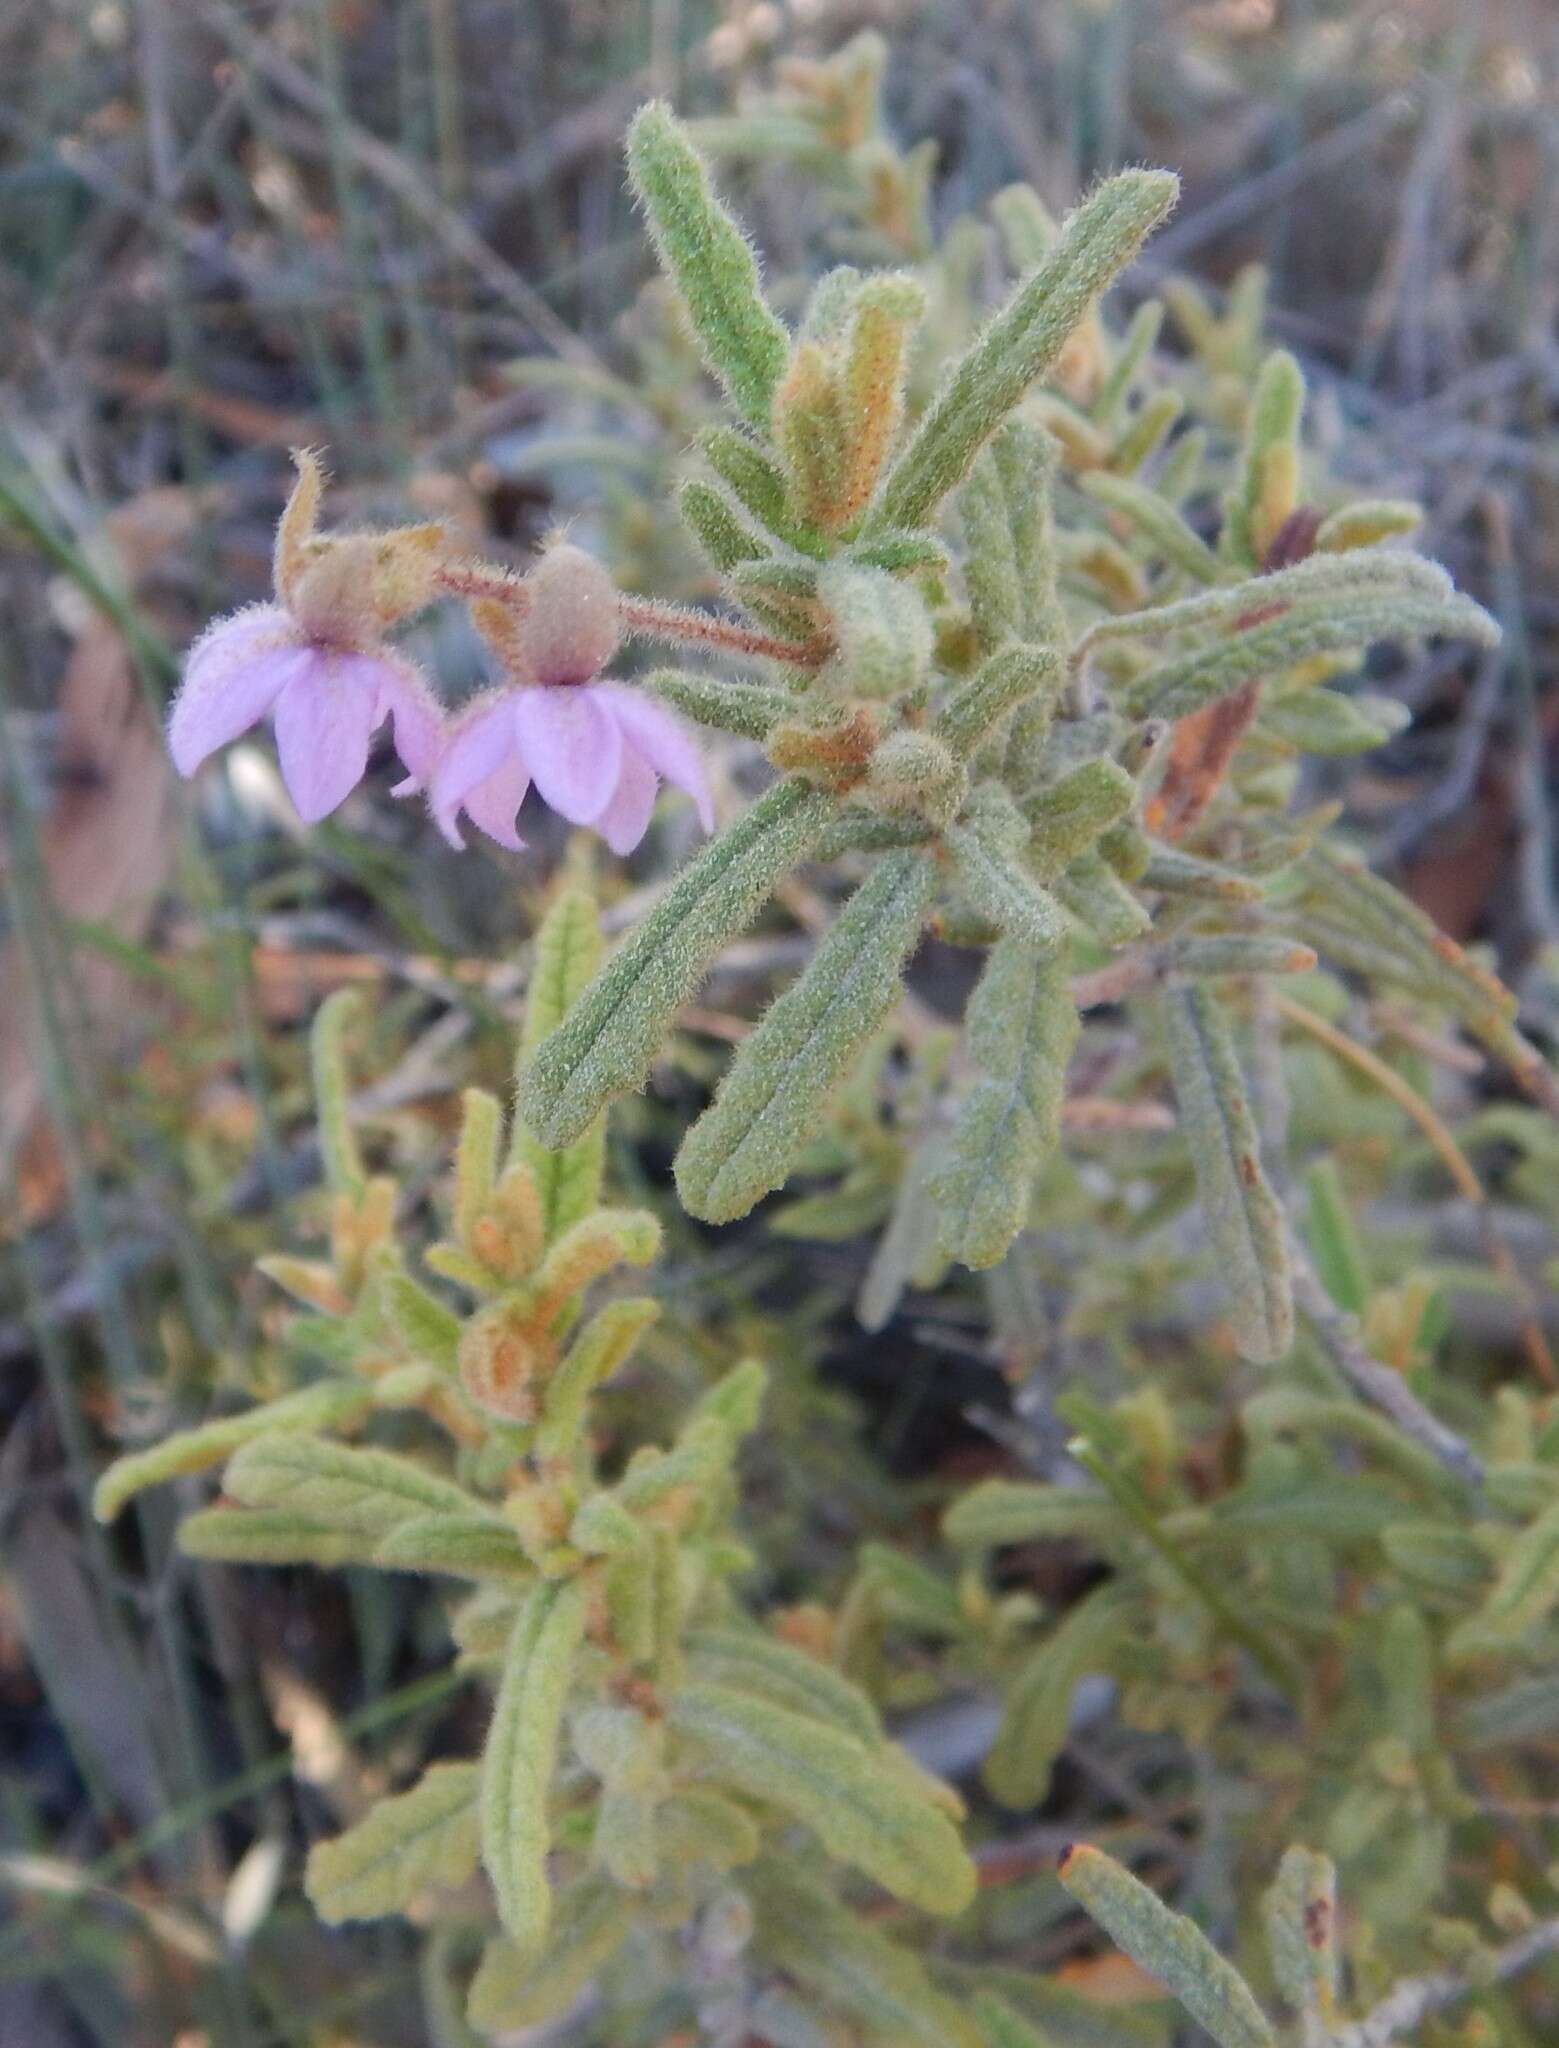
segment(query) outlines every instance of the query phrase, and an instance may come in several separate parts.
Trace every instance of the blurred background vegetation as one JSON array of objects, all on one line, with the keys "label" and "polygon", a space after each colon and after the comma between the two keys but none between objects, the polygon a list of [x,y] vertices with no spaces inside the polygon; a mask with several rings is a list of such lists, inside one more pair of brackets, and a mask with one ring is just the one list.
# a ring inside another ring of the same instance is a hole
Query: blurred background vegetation
[{"label": "blurred background vegetation", "polygon": [[[448,1139],[446,1089],[505,1083],[525,939],[560,843],[541,826],[534,855],[449,854],[416,811],[367,791],[304,841],[262,746],[191,791],[171,776],[158,725],[180,649],[211,613],[262,594],[292,445],[328,446],[347,517],[439,516],[516,562],[562,517],[633,586],[700,596],[665,489],[687,371],[623,188],[619,137],[635,104],[656,91],[711,121],[768,84],[778,58],[826,54],[864,25],[890,36],[886,110],[899,135],[938,144],[929,205],[946,220],[1021,177],[1061,210],[1096,173],[1134,160],[1172,165],[1186,181],[1182,208],[1136,276],[1139,290],[1188,274],[1217,291],[1252,261],[1270,268],[1271,329],[1307,366],[1329,463],[1363,493],[1421,498],[1431,513],[1423,544],[1503,620],[1506,646],[1480,664],[1453,647],[1398,677],[1414,727],[1336,785],[1381,864],[1458,939],[1487,943],[1517,988],[1550,971],[1559,922],[1548,797],[1559,734],[1559,16],[1549,0],[896,0],[715,5],[689,0],[39,0],[0,19],[0,1041],[1,1749],[0,2041],[59,2043],[419,2042],[413,1942],[398,1928],[328,1936],[296,1895],[292,1835],[356,1812],[407,1755],[470,1742],[434,1668],[441,1624],[415,1587],[196,1567],[171,1552],[172,1501],[145,1504],[128,1547],[97,1532],[82,1505],[105,1451],[287,1379],[276,1306],[249,1263],[281,1234],[307,1234],[314,1170],[302,1028],[323,992],[357,982],[375,996],[367,1110],[429,1182]],[[666,1289],[703,1333],[735,1325],[774,1361],[825,1365],[824,1390],[797,1378],[757,1495],[799,1584],[984,1460],[978,1417],[1006,1395],[988,1344],[923,1314],[865,1339],[850,1320],[835,1246],[806,1254],[814,1292],[773,1325],[774,1241],[759,1231],[697,1236],[663,1200],[668,1138],[710,1071],[683,1077],[618,1121],[618,1173],[659,1200],[675,1233]],[[804,273],[827,210],[801,164],[767,161],[723,173],[777,280]],[[678,813],[638,853],[610,924],[686,849]],[[424,649],[456,690],[479,674],[467,628],[435,620]],[[1118,1791],[1083,1772],[1062,1785],[1057,1840]],[[785,952],[732,963],[709,995],[713,1020]]]}]

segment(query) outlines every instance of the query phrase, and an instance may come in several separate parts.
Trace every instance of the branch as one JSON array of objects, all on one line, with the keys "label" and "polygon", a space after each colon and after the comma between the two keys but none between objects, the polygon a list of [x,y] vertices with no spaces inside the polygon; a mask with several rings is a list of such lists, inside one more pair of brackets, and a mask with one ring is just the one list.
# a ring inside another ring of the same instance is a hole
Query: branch
[{"label": "branch", "polygon": [[1340,2048],[1386,2048],[1398,2036],[1420,2024],[1425,2018],[1486,1988],[1486,1982],[1504,1982],[1559,1948],[1559,1916],[1540,1923],[1496,1953],[1487,1979],[1474,1979],[1447,1972],[1403,1981],[1360,2022],[1340,2034]]}]

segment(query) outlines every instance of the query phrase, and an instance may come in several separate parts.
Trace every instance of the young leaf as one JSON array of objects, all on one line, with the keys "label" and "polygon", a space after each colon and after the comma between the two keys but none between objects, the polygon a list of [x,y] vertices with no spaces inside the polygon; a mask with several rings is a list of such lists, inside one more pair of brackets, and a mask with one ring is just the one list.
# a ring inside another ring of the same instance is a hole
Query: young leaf
[{"label": "young leaf", "polygon": [[1192,1921],[1166,1907],[1128,1871],[1103,1852],[1088,1845],[1075,1845],[1064,1854],[1058,1872],[1062,1884],[1092,1917],[1139,1966],[1161,1981],[1222,2048],[1276,2048],[1273,2032],[1243,1979],[1216,1951]]},{"label": "young leaf", "polygon": [[818,576],[817,593],[833,624],[835,648],[829,667],[846,695],[886,699],[907,694],[924,682],[929,672],[933,645],[931,622],[925,606],[914,588],[881,569],[867,569],[843,561],[831,565]]},{"label": "young leaf", "polygon": [[170,1436],[159,1443],[115,1460],[99,1478],[93,1496],[93,1513],[100,1522],[110,1522],[134,1494],[174,1476],[206,1470],[222,1462],[249,1440],[289,1430],[312,1433],[360,1419],[372,1405],[372,1393],[364,1383],[344,1380],[326,1380],[232,1416],[217,1419]]},{"label": "young leaf", "polygon": [[481,1763],[481,1836],[483,1861],[494,1887],[500,1918],[521,1956],[538,1954],[548,1931],[552,1902],[547,1870],[550,1837],[549,1802],[557,1760],[561,1723],[585,1626],[587,1594],[583,1580],[545,1583],[530,1594],[516,1619]]},{"label": "young leaf", "polygon": [[630,126],[627,141],[628,168],[635,195],[644,207],[659,258],[681,297],[706,360],[743,416],[760,429],[768,424],[774,392],[790,355],[789,335],[762,298],[756,261],[749,243],[713,192],[708,173],[682,126],[662,102],[643,106]]},{"label": "young leaf", "polygon": [[520,1075],[520,1106],[532,1132],[545,1145],[565,1145],[585,1130],[608,1098],[641,1085],[664,1041],[676,1010],[692,994],[714,954],[749,923],[778,880],[800,860],[835,808],[835,799],[795,777],[778,783],[701,853],[601,970],[565,1018],[539,1046]]},{"label": "young leaf", "polygon": [[1138,792],[1132,776],[1106,755],[1079,764],[1037,793],[1024,799],[1023,808],[1031,829],[1029,851],[1036,873],[1047,879],[1060,875],[1114,824],[1130,812]]},{"label": "young leaf", "polygon": [[488,1943],[471,1986],[467,2010],[472,2025],[492,2033],[534,2028],[566,2012],[617,1951],[628,1933],[631,1917],[629,1903],[614,1883],[591,1875],[574,1885],[559,1899],[555,1933],[539,1956],[534,1947],[503,1935]]},{"label": "young leaf", "polygon": [[1185,1139],[1191,1151],[1199,1195],[1230,1304],[1236,1340],[1243,1355],[1256,1363],[1273,1363],[1286,1354],[1293,1340],[1293,1305],[1283,1216],[1261,1164],[1258,1138],[1226,1016],[1215,992],[1201,984],[1165,991],[1162,1002],[1173,1082]]},{"label": "young leaf", "polygon": [[1050,1538],[1070,1538],[1096,1544],[1104,1532],[1120,1526],[1118,1513],[1110,1502],[1094,1492],[1051,1484],[992,1479],[979,1482],[950,1507],[943,1519],[943,1533],[954,1545],[980,1550]]},{"label": "young leaf", "polygon": [[667,1714],[673,1729],[710,1773],[740,1793],[783,1807],[812,1829],[830,1853],[862,1870],[894,1895],[931,1913],[956,1914],[969,1903],[975,1888],[975,1872],[948,1817],[881,1768],[873,1749],[832,1725],[730,1687],[694,1681],[673,1698]]},{"label": "young leaf", "polygon": [[982,448],[1031,387],[1052,367],[1079,321],[1117,273],[1126,266],[1175,201],[1179,182],[1167,172],[1127,171],[1106,181],[1068,218],[1056,244],[957,365],[890,472],[880,500],[883,522],[910,528],[927,523],[939,502],[967,476]]},{"label": "young leaf", "polygon": [[[597,971],[603,947],[595,901],[585,889],[569,889],[560,894],[547,912],[536,935],[531,981],[519,1054],[520,1069],[547,1036],[562,1025]],[[517,1118],[510,1145],[510,1163],[526,1165],[535,1183],[546,1242],[551,1243],[590,1212],[599,1194],[605,1155],[605,1124],[586,1118],[558,1150],[538,1142]]]},{"label": "young leaf", "polygon": [[466,1761],[431,1765],[415,1786],[401,1794],[381,1799],[357,1825],[311,1849],[306,1869],[305,1890],[322,1919],[331,1924],[405,1912],[428,1885],[459,1886],[474,1873],[478,1859],[478,1765]]},{"label": "young leaf", "polygon": [[964,1100],[942,1164],[930,1187],[941,1210],[939,1242],[947,1254],[978,1270],[998,1262],[1027,1221],[1033,1180],[1046,1153],[1056,1142],[1067,1066],[1080,1029],[1061,954],[1041,951],[1024,940],[1007,936],[992,948],[966,1014],[967,1043],[977,1075]]},{"label": "young leaf", "polygon": [[743,564],[767,559],[771,550],[746,527],[724,493],[697,478],[681,483],[676,494],[679,510],[713,567],[723,576]]},{"label": "young leaf", "polygon": [[730,1221],[784,1182],[823,1111],[828,1093],[878,1028],[899,994],[902,968],[916,944],[938,875],[932,855],[905,852],[885,856],[843,911],[801,976],[767,1011],[755,1032],[741,1045],[713,1103],[685,1138],[675,1165],[678,1192],[689,1213],[711,1222]]}]

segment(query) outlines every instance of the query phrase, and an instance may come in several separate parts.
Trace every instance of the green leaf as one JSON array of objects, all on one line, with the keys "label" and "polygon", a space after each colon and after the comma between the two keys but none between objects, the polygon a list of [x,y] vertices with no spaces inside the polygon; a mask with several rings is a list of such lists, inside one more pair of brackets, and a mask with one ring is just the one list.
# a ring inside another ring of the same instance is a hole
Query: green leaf
[{"label": "green leaf", "polygon": [[381,1540],[374,1553],[375,1562],[387,1568],[511,1582],[530,1582],[535,1573],[514,1529],[496,1515],[484,1513],[441,1513],[402,1522]]},{"label": "green leaf", "polygon": [[836,799],[794,777],[776,784],[695,859],[602,969],[564,1019],[537,1048],[520,1075],[520,1107],[532,1131],[546,1145],[563,1145],[582,1133],[608,1098],[640,1086],[667,1037],[677,1008],[690,997],[719,948],[744,929],[782,876],[801,859],[836,807]]},{"label": "green leaf", "polygon": [[828,1722],[870,1747],[882,1743],[883,1731],[874,1705],[856,1685],[811,1655],[755,1628],[705,1628],[692,1630],[686,1644],[690,1674],[697,1680],[749,1692],[792,1710]]},{"label": "green leaf", "polygon": [[359,1419],[372,1407],[372,1393],[362,1382],[326,1380],[233,1416],[223,1417],[177,1433],[148,1448],[116,1459],[99,1478],[93,1497],[93,1511],[99,1522],[110,1522],[135,1493],[175,1476],[201,1471],[221,1463],[245,1443],[261,1436],[294,1429],[307,1434]]},{"label": "green leaf", "polygon": [[1273,2032],[1246,1983],[1191,1920],[1168,1909],[1125,1868],[1091,1845],[1076,1845],[1063,1856],[1058,1873],[1064,1887],[1136,1963],[1167,1986],[1193,2018],[1224,2048],[1276,2048]]},{"label": "green leaf", "polygon": [[967,1049],[978,1074],[961,1104],[942,1167],[930,1184],[940,1208],[939,1244],[947,1254],[978,1270],[998,1263],[1026,1223],[1035,1174],[1057,1140],[1067,1067],[1080,1030],[1062,956],[1009,936],[992,948],[966,1014]]},{"label": "green leaf", "polygon": [[1371,1292],[1362,1242],[1354,1225],[1336,1163],[1329,1155],[1313,1163],[1306,1171],[1307,1235],[1320,1277],[1333,1301],[1350,1315],[1363,1315]]},{"label": "green leaf", "polygon": [[743,564],[767,559],[770,551],[766,544],[748,529],[725,494],[700,479],[689,479],[678,485],[677,498],[679,511],[711,564],[721,576]]},{"label": "green leaf", "polygon": [[440,1373],[453,1377],[458,1371],[458,1349],[463,1326],[460,1317],[407,1274],[392,1271],[377,1279],[378,1299],[387,1321],[406,1350],[416,1359],[435,1366]]},{"label": "green leaf", "polygon": [[735,680],[699,672],[659,669],[637,679],[641,687],[698,723],[759,741],[767,739],[774,726],[795,716],[795,700],[781,691],[746,680]]},{"label": "green leaf", "polygon": [[1325,2024],[1335,2019],[1340,1964],[1336,1943],[1336,1875],[1329,1857],[1295,1844],[1285,1851],[1276,1877],[1264,1900],[1268,1947],[1278,1988],[1289,2005],[1301,2015],[1313,2015]]},{"label": "green leaf", "polygon": [[1001,1727],[984,1763],[982,1775],[991,1794],[1005,1807],[1021,1811],[1039,1805],[1048,1793],[1052,1768],[1066,1740],[1074,1694],[1083,1677],[1109,1668],[1109,1658],[1130,1636],[1138,1603],[1108,1583],[1076,1602],[1049,1636],[1030,1651],[1018,1669],[1004,1701]]},{"label": "green leaf", "polygon": [[1006,790],[988,783],[975,792],[960,822],[950,827],[944,836],[959,883],[977,914],[1014,939],[1040,951],[1059,951],[1067,936],[1066,921],[1056,903],[1041,886],[1026,864],[1027,828]]},{"label": "green leaf", "polygon": [[1128,171],[1106,181],[1066,220],[1058,241],[957,364],[889,474],[881,499],[881,522],[904,527],[926,525],[939,502],[968,475],[980,451],[1036,381],[1049,371],[1087,310],[1173,206],[1179,182],[1167,172]]},{"label": "green leaf", "polygon": [[[603,949],[596,903],[587,890],[570,889],[558,894],[537,931],[519,1058],[521,1069],[545,1038],[563,1024],[598,970]],[[524,1163],[533,1175],[540,1201],[545,1241],[551,1243],[592,1210],[599,1196],[605,1156],[605,1127],[587,1117],[556,1150],[538,1141],[517,1119],[510,1144],[510,1164]]]},{"label": "green leaf", "polygon": [[960,755],[967,758],[1012,711],[1035,698],[1050,702],[1058,692],[1064,673],[1060,658],[1052,649],[1014,641],[992,653],[974,674],[953,693],[937,721],[936,733]]},{"label": "green leaf", "polygon": [[363,1165],[349,1117],[350,1091],[346,1069],[344,1038],[361,1007],[358,991],[344,988],[327,997],[316,1014],[310,1032],[310,1057],[320,1145],[326,1181],[332,1192],[360,1197],[365,1183]]},{"label": "green leaf", "polygon": [[679,1195],[691,1215],[721,1223],[746,1213],[761,1196],[782,1185],[823,1113],[828,1093],[881,1024],[900,993],[902,968],[918,941],[937,877],[937,862],[929,853],[903,852],[883,857],[824,938],[803,974],[767,1011],[755,1032],[740,1046],[712,1104],[684,1139],[674,1167]]},{"label": "green leaf", "polygon": [[662,266],[676,286],[708,364],[745,418],[760,428],[768,424],[774,392],[790,355],[789,335],[762,298],[756,259],[747,240],[714,194],[707,170],[683,128],[663,102],[642,107],[629,128],[627,146],[629,174],[635,194],[643,206]]},{"label": "green leaf", "polygon": [[660,1304],[648,1298],[634,1298],[606,1304],[575,1336],[569,1350],[546,1385],[536,1445],[537,1456],[544,1460],[570,1455],[584,1427],[589,1396],[623,1366],[641,1335],[659,1318]]},{"label": "green leaf", "polygon": [[979,1482],[949,1508],[943,1519],[943,1534],[956,1546],[984,1550],[1049,1538],[1070,1538],[1096,1542],[1101,1533],[1120,1526],[1116,1509],[1097,1493],[1078,1488],[1032,1482],[992,1479]]},{"label": "green leaf", "polygon": [[828,2005],[858,2023],[870,2048],[980,2048],[980,2034],[959,2005],[936,1989],[919,1957],[830,1896],[793,1868],[782,1869],[772,1858],[751,1879],[759,1908],[758,1947],[766,1957]]},{"label": "green leaf", "polygon": [[1030,828],[1029,856],[1038,874],[1047,878],[1060,874],[1097,842],[1108,829],[1130,813],[1139,793],[1133,777],[1106,755],[1079,764],[1037,793],[1025,798],[1022,807]]},{"label": "green leaf", "polygon": [[1499,1565],[1494,1585],[1480,1609],[1454,1630],[1446,1646],[1452,1657],[1477,1657],[1514,1645],[1538,1627],[1559,1600],[1559,1500],[1555,1502],[1515,1536]]},{"label": "green leaf", "polygon": [[947,1815],[882,1769],[874,1749],[831,1725],[731,1687],[691,1682],[669,1703],[670,1726],[712,1775],[737,1791],[781,1807],[812,1828],[830,1853],[858,1868],[896,1896],[931,1913],[956,1914],[968,1904],[975,1890],[975,1872]]},{"label": "green leaf", "polygon": [[522,1606],[511,1637],[481,1764],[481,1836],[483,1861],[495,1890],[500,1918],[521,1955],[537,1955],[548,1932],[552,1900],[546,1864],[551,1841],[549,1803],[558,1754],[561,1723],[585,1626],[587,1597],[583,1580],[539,1585]]},{"label": "green leaf", "polygon": [[1128,519],[1142,537],[1174,567],[1185,572],[1201,583],[1216,582],[1221,571],[1218,558],[1171,503],[1156,491],[1129,477],[1097,469],[1083,473],[1077,480],[1085,494],[1111,511]]},{"label": "green leaf", "polygon": [[559,1898],[555,1933],[542,1954],[517,1940],[500,1936],[488,1944],[470,1988],[467,2012],[473,2026],[492,2032],[540,2026],[566,2012],[621,1947],[630,1927],[630,1907],[622,1892],[608,1880],[591,1876],[579,1881]]},{"label": "green leaf", "polygon": [[1293,1307],[1283,1216],[1261,1164],[1259,1142],[1226,1016],[1215,993],[1204,984],[1167,990],[1161,999],[1182,1132],[1192,1156],[1200,1200],[1230,1304],[1235,1337],[1243,1356],[1257,1363],[1272,1363],[1286,1355],[1293,1341]]},{"label": "green leaf", "polygon": [[315,1845],[308,1858],[304,1888],[322,1919],[331,1924],[406,1912],[426,1886],[459,1887],[476,1871],[478,1857],[478,1765],[467,1761],[433,1764],[411,1790],[378,1801],[362,1821],[334,1839]]},{"label": "green leaf", "polygon": [[358,1528],[288,1510],[250,1510],[215,1506],[185,1518],[179,1525],[177,1540],[183,1554],[214,1561],[276,1565],[307,1563],[326,1568],[373,1562],[378,1538],[372,1528]]},{"label": "green leaf", "polygon": [[1132,715],[1177,720],[1254,681],[1320,655],[1352,651],[1379,641],[1433,636],[1465,638],[1485,647],[1498,642],[1498,628],[1483,609],[1448,586],[1442,595],[1409,588],[1399,591],[1341,590],[1330,598],[1310,600],[1152,668],[1129,687],[1125,701]]},{"label": "green leaf", "polygon": [[833,624],[834,649],[827,674],[848,697],[895,698],[911,693],[927,680],[933,649],[933,633],[929,614],[916,590],[887,571],[838,561],[819,572],[816,591]]},{"label": "green leaf", "polygon": [[281,1510],[318,1522],[382,1537],[407,1520],[431,1513],[467,1514],[480,1506],[465,1490],[399,1455],[382,1450],[352,1448],[310,1438],[275,1433],[240,1448],[224,1474],[224,1491],[247,1508]]}]

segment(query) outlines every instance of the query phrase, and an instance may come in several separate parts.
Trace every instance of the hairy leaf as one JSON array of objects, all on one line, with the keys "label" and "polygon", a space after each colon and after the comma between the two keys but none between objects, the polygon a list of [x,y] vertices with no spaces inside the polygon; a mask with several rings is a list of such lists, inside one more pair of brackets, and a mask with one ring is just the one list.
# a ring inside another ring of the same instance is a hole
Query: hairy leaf
[{"label": "hairy leaf", "polygon": [[428,1885],[459,1886],[475,1871],[478,1859],[478,1765],[466,1761],[433,1764],[411,1790],[377,1801],[363,1820],[334,1839],[315,1845],[308,1858],[304,1888],[321,1917],[332,1924],[405,1912]]},{"label": "hairy leaf", "polygon": [[755,1032],[741,1045],[713,1103],[685,1138],[676,1162],[677,1187],[685,1208],[707,1221],[727,1221],[746,1212],[762,1195],[783,1184],[822,1112],[828,1093],[881,1024],[899,993],[902,967],[918,941],[938,872],[931,855],[905,852],[885,856],[839,917],[799,979],[768,1010]]},{"label": "hairy leaf", "polygon": [[780,878],[800,860],[835,808],[835,799],[794,777],[778,783],[701,853],[601,970],[560,1025],[542,1042],[520,1075],[520,1107],[531,1129],[544,1144],[564,1145],[584,1131],[608,1098],[640,1085],[664,1041],[677,1007],[690,996],[720,946],[742,931]]}]

